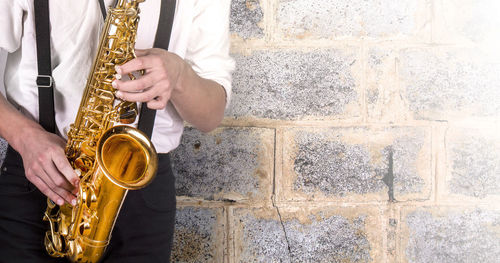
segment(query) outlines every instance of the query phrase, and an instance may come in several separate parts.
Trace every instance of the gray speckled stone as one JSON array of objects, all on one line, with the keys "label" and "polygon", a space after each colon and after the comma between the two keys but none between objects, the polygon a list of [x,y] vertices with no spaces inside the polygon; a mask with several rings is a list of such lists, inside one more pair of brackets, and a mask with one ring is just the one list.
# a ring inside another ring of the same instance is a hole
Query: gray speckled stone
[{"label": "gray speckled stone", "polygon": [[297,51],[257,51],[248,56],[237,54],[233,55],[237,63],[237,69],[233,75],[233,91],[231,107],[226,114],[233,117],[243,117],[247,116],[274,119],[300,119],[308,117],[334,116],[344,114],[351,116],[360,116],[359,107],[354,112],[346,113],[346,106],[351,103],[358,104],[358,95],[354,78],[351,72],[351,66],[357,61],[354,52],[346,53],[334,50],[317,50],[305,53]]},{"label": "gray speckled stone", "polygon": [[[429,179],[431,175],[431,156],[430,143],[431,137],[430,132],[424,128],[411,128],[407,129],[403,128],[396,128],[391,131],[395,133],[396,137],[393,143],[388,147],[392,148],[393,154],[394,193],[397,200],[399,196],[403,197],[406,193],[415,193],[424,191],[425,187],[429,187],[431,186],[426,184],[423,178],[426,175]],[[417,168],[419,165],[417,160],[421,151],[425,155],[424,160],[423,171],[418,171]],[[428,148],[424,146],[425,142],[429,143]]]},{"label": "gray speckled stone", "polygon": [[402,0],[398,1],[384,0],[375,0],[371,1],[359,0],[339,0],[335,1],[327,0],[280,0],[278,6],[278,26],[281,32],[288,38],[305,37],[318,38],[347,37],[351,36],[358,37],[364,36],[377,37],[381,37],[403,35],[410,35],[417,29],[415,23],[415,15],[417,11],[417,1],[413,0]]},{"label": "gray speckled stone", "polygon": [[[372,262],[370,251],[372,247],[367,238],[365,225],[366,215],[359,215],[353,219],[349,219],[341,215],[334,215],[326,216],[321,212],[315,216],[308,216],[310,222],[303,223],[296,219],[292,218],[284,220],[282,225],[277,215],[268,219],[256,217],[254,214],[238,211],[237,215],[243,227],[243,249],[238,262],[356,262]],[[290,247],[288,252],[286,238]]]},{"label": "gray speckled stone", "polygon": [[[313,132],[299,130],[295,136],[295,141],[298,147],[298,152],[294,160],[294,170],[297,175],[297,179],[294,183],[294,189],[309,193],[320,191],[329,196],[343,196],[351,193],[362,194],[379,192],[387,189],[388,185],[383,180],[389,172],[389,150],[393,151],[393,175],[391,187],[393,187],[395,199],[404,198],[405,194],[416,193],[427,191],[429,186],[422,177],[429,176],[431,167],[430,150],[423,145],[430,140],[430,132],[424,128],[412,127],[395,127],[382,130],[363,128],[337,128],[325,129]],[[417,171],[417,157],[422,150],[424,154],[426,165],[424,171]],[[392,143],[380,140],[380,138],[393,137]],[[375,158],[374,154],[380,155]],[[350,140],[345,139],[346,135]]]},{"label": "gray speckled stone", "polygon": [[7,149],[8,144],[7,143],[4,139],[0,137],[0,166],[2,165],[5,158],[5,156]]},{"label": "gray speckled stone", "polygon": [[500,231],[498,230],[500,225],[500,212],[491,211],[477,210],[470,212],[449,211],[445,214],[436,215],[430,210],[419,209],[406,215],[406,223],[409,230],[409,239],[406,250],[406,257],[409,262],[430,263],[440,262],[441,263],[465,263],[470,262],[493,263],[498,263],[500,258]]},{"label": "gray speckled stone", "polygon": [[259,0],[232,0],[231,3],[230,31],[237,34],[239,36],[244,39],[255,38],[261,38],[264,36],[262,28],[258,25],[263,19],[263,12],[259,2]]},{"label": "gray speckled stone", "polygon": [[257,218],[251,214],[243,213],[243,211],[235,211],[240,224],[243,225],[242,245],[242,251],[237,262],[290,262],[289,257],[286,238],[281,224],[277,215],[270,219]]},{"label": "gray speckled stone", "polygon": [[472,130],[466,130],[460,135],[447,138],[447,149],[451,178],[448,183],[451,192],[468,196],[472,196],[482,198],[492,194],[500,195],[500,152],[499,148],[500,140],[486,137],[482,137]]},{"label": "gray speckled stone", "polygon": [[318,190],[329,195],[343,196],[349,193],[355,193],[362,194],[381,191],[385,186],[381,179],[387,171],[386,163],[382,163],[378,165],[374,165],[370,163],[371,159],[368,149],[365,145],[351,145],[338,141],[328,141],[324,139],[324,134],[318,134],[307,133],[299,135],[296,139],[299,146],[299,151],[294,162],[294,170],[299,175],[294,184],[294,190],[301,190],[308,193],[313,193]]},{"label": "gray speckled stone", "polygon": [[[406,99],[409,104],[410,110],[414,112],[415,118],[420,119],[448,119],[452,116],[462,118],[468,116],[498,116],[500,112],[500,69],[500,64],[494,64],[476,61],[459,57],[475,51],[469,50],[451,50],[438,55],[430,49],[408,49],[401,52],[400,61],[400,76],[403,81],[403,88],[406,92]],[[480,59],[485,54],[476,54]]]},{"label": "gray speckled stone", "polygon": [[265,160],[260,156],[265,150],[266,145],[274,142],[263,141],[261,135],[266,134],[274,139],[274,131],[269,129],[249,128],[222,128],[211,134],[204,134],[193,128],[186,128],[180,146],[172,154],[173,169],[176,179],[176,191],[177,195],[193,197],[199,197],[210,200],[228,198],[234,198],[234,194],[227,198],[225,194],[231,193],[239,195],[242,199],[249,198],[264,199],[268,185],[262,185],[262,180],[267,180],[272,173],[272,169],[265,165],[264,162],[272,162],[271,156]]},{"label": "gray speckled stone", "polygon": [[366,237],[364,226],[365,224],[365,216],[356,217],[353,221],[341,216],[324,217],[320,214],[321,220],[316,220],[311,217],[312,224],[302,224],[297,220],[293,220],[285,223],[285,228],[288,236],[291,241],[291,249],[293,262],[372,262],[370,255],[370,245]]},{"label": "gray speckled stone", "polygon": [[214,209],[204,208],[198,208],[188,207],[186,208],[178,209],[176,216],[174,240],[171,258],[172,262],[211,262],[215,260],[216,251],[215,250],[218,245],[216,236],[217,220],[216,212]]}]

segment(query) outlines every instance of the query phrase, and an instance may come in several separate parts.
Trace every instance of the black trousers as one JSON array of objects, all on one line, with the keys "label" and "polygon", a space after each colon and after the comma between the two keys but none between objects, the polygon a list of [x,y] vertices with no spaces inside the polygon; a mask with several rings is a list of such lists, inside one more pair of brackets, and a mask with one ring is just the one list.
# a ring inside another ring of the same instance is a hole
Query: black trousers
[{"label": "black trousers", "polygon": [[[106,263],[115,262],[169,262],[172,244],[175,219],[175,193],[174,180],[168,154],[160,154],[158,172],[153,182],[142,190],[129,191],[123,205],[113,231],[111,242],[107,249],[102,261]],[[21,156],[9,146],[0,174],[0,262],[19,263],[58,262],[66,262],[65,259],[51,257],[47,255],[43,242],[45,232],[48,228],[47,222],[41,221],[46,208],[46,197],[33,185],[25,177]]]}]

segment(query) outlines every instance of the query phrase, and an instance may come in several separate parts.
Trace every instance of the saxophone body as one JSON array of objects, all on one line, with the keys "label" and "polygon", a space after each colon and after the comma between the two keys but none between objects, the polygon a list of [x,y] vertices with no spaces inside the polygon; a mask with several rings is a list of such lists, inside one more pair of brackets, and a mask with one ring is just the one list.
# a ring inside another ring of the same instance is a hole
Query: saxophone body
[{"label": "saxophone body", "polygon": [[101,258],[110,239],[112,230],[124,199],[128,191],[144,187],[152,181],[157,171],[157,153],[147,136],[135,128],[123,124],[132,124],[137,116],[137,104],[116,99],[115,91],[111,84],[115,77],[115,65],[121,65],[135,57],[134,48],[139,18],[139,4],[145,0],[119,0],[114,8],[110,8],[102,33],[97,54],[90,72],[75,122],[70,127],[65,153],[70,163],[80,177],[79,191],[76,206],[64,205],[58,206],[49,199],[43,220],[48,221],[50,228],[46,233],[44,242],[47,252],[54,257],[66,257],[72,262],[97,262]]}]

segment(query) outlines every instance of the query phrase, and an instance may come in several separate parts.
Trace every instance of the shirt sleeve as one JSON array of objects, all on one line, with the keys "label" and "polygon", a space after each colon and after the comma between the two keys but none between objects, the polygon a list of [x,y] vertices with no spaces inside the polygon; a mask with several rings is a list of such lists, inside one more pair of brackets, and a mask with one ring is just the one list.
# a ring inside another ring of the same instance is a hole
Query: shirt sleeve
[{"label": "shirt sleeve", "polygon": [[10,53],[16,51],[20,47],[23,29],[23,16],[24,12],[23,7],[24,1],[18,0],[15,1],[11,0],[0,0],[0,48],[5,50]]},{"label": "shirt sleeve", "polygon": [[1,48],[0,49],[0,93],[5,96],[6,94],[4,84],[4,76],[5,66],[7,55],[5,51]]},{"label": "shirt sleeve", "polygon": [[231,93],[231,75],[235,65],[233,60],[229,54],[230,45],[229,26],[230,0],[198,0],[195,6],[195,9],[189,42],[185,58],[192,67],[201,77],[212,80],[223,86],[226,92],[226,108],[229,104]]}]

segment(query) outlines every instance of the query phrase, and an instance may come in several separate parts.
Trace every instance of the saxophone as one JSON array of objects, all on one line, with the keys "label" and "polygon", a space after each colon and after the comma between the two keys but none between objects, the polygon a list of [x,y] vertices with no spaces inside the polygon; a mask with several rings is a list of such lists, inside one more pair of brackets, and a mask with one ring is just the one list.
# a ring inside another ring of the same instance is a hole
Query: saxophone
[{"label": "saxophone", "polygon": [[[156,151],[147,136],[135,128],[125,125],[116,125],[133,123],[138,115],[136,103],[118,100],[115,96],[115,90],[111,84],[115,77],[115,65],[121,65],[135,57],[134,48],[139,18],[138,4],[145,0],[119,0],[115,7],[109,10],[102,33],[97,54],[90,73],[75,122],[70,127],[65,153],[70,163],[80,177],[79,193],[76,206],[64,205],[58,206],[47,198],[47,207],[43,220],[48,221],[50,228],[46,233],[44,242],[47,252],[54,257],[66,257],[72,262],[96,262],[101,258],[110,239],[112,230],[124,199],[128,191],[141,188],[150,183],[156,174],[158,160]],[[129,78],[136,79],[131,74]]]}]

